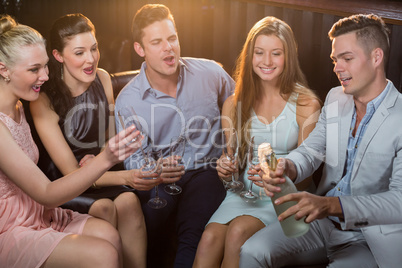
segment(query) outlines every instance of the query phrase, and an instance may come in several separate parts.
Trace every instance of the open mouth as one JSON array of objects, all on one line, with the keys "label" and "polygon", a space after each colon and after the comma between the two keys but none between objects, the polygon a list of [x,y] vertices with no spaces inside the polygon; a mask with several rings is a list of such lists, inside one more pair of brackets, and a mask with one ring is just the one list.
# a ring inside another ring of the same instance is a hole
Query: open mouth
[{"label": "open mouth", "polygon": [[83,69],[84,73],[89,75],[93,73],[94,69],[94,67],[92,66],[90,67],[88,67]]},{"label": "open mouth", "polygon": [[166,64],[169,65],[174,65],[175,61],[175,60],[174,56],[168,56],[163,59]]},{"label": "open mouth", "polygon": [[345,78],[339,78],[340,81],[342,85],[347,85],[352,78],[351,77],[347,77]]},{"label": "open mouth", "polygon": [[33,85],[35,86],[32,86],[32,90],[36,91],[34,92],[39,92],[41,87],[42,86],[37,85]]},{"label": "open mouth", "polygon": [[268,74],[273,72],[276,68],[266,68],[260,67],[261,71],[264,73],[268,73]]}]

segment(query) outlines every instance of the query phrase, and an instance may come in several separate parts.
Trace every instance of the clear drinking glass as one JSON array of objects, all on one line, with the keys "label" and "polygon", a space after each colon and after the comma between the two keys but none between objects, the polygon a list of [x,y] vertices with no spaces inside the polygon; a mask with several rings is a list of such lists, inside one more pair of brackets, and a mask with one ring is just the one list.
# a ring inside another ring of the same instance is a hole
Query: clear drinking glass
[{"label": "clear drinking glass", "polygon": [[[131,106],[126,106],[119,109],[118,114],[118,118],[120,123],[123,128],[126,128],[134,124],[136,128],[140,133],[143,137],[143,143],[147,142],[148,137],[147,133],[139,119],[133,107]],[[143,156],[145,155],[144,150],[142,145],[141,149]],[[136,138],[131,141],[134,142],[138,139]]]},{"label": "clear drinking glass", "polygon": [[[247,161],[249,169],[250,170],[255,169],[255,166],[259,164],[258,151],[258,145],[262,143],[264,140],[262,137],[258,136],[252,136],[249,145],[248,143],[247,156]],[[256,202],[258,197],[252,190],[253,184],[254,184],[251,180],[250,183],[249,189],[240,193],[241,198],[246,202],[252,203]]]},{"label": "clear drinking glass", "polygon": [[[149,150],[145,155],[144,159],[145,163],[140,169],[141,174],[147,176],[145,175],[149,175],[149,177],[145,177],[144,179],[156,179],[162,172],[162,164],[163,160],[162,155],[162,151],[160,150]],[[147,203],[151,208],[158,209],[165,207],[167,205],[167,201],[159,196],[158,188],[158,184],[156,187],[155,185],[155,197],[151,198]],[[156,174],[158,176],[155,176],[155,172]]]},{"label": "clear drinking glass", "polygon": [[[178,161],[177,166],[183,166],[184,164],[183,156],[184,154],[186,141],[185,136],[178,136],[180,137],[175,136],[174,138],[173,136],[170,142],[169,155],[171,157],[175,156],[179,156],[180,158],[176,160]],[[182,188],[173,182],[173,183],[166,185],[164,189],[168,194],[172,195],[176,195],[181,193],[182,192]]]},{"label": "clear drinking glass", "polygon": [[[227,128],[222,130],[222,135],[223,135],[222,139],[225,143],[224,150],[224,154],[228,160],[232,162],[233,164],[237,163],[239,145],[237,133],[235,129],[233,128]],[[226,184],[225,188],[229,191],[234,192],[238,192],[242,190],[244,186],[244,184],[236,179],[236,177],[234,173],[232,175],[232,180]]]},{"label": "clear drinking glass", "polygon": [[[163,159],[161,150],[157,150],[152,147],[152,142],[149,138],[147,132],[144,127],[145,123],[141,123],[140,119],[132,106],[126,106],[121,108],[118,112],[118,117],[121,125],[125,128],[134,124],[136,128],[141,134],[144,137],[142,147],[141,145],[141,150],[144,161],[144,165],[140,168],[140,172],[145,175],[149,174],[150,176],[148,179],[152,179],[156,178],[161,174],[162,170],[162,163]],[[147,204],[152,208],[158,209],[167,206],[167,201],[159,197],[158,190],[158,186],[155,186],[155,197],[149,200]],[[151,149],[146,152],[144,150],[144,145],[148,145],[148,142],[150,142]],[[150,174],[155,175],[155,172],[157,176],[152,176],[152,178]],[[132,142],[136,141],[135,138]]]}]

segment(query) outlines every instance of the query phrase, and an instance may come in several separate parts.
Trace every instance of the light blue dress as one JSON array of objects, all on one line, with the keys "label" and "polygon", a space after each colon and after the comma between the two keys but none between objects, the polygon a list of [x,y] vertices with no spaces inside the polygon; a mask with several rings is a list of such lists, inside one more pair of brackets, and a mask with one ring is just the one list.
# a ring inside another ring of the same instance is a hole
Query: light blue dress
[{"label": "light blue dress", "polygon": [[[296,106],[297,94],[293,93],[280,115],[270,124],[264,124],[252,110],[250,137],[255,135],[265,137],[265,142],[269,142],[274,150],[278,158],[286,156],[289,152],[297,147],[299,128],[296,119]],[[266,225],[270,224],[276,221],[277,217],[270,198],[266,196],[263,188],[253,185],[253,192],[259,196],[255,203],[247,203],[240,197],[240,193],[227,192],[226,197],[219,207],[210,219],[208,223],[214,222],[222,224],[226,224],[238,216],[249,215],[259,219]],[[243,190],[248,190],[251,182],[247,177],[248,165],[239,178],[245,185]]]}]

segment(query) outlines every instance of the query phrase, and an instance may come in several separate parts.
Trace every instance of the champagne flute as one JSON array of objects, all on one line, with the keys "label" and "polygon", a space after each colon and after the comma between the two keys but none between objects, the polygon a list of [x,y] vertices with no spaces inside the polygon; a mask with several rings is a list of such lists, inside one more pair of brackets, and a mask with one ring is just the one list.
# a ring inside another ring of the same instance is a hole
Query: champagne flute
[{"label": "champagne flute", "polygon": [[[255,169],[256,164],[259,164],[258,151],[258,144],[263,142],[263,141],[262,137],[258,136],[252,136],[249,144],[248,145],[247,156],[247,160],[248,166],[250,170]],[[240,195],[243,200],[248,203],[254,203],[256,202],[258,197],[252,190],[253,184],[255,184],[251,181],[250,180],[250,185],[248,190],[241,192]],[[256,145],[256,140],[258,141]]]},{"label": "champagne flute", "polygon": [[[169,157],[179,156],[180,158],[181,159],[177,159],[178,163],[178,164],[174,166],[183,166],[184,164],[183,155],[184,155],[186,140],[184,136],[181,136],[177,137],[172,137],[170,144],[169,153]],[[181,193],[182,192],[182,188],[174,183],[173,181],[173,183],[166,185],[164,189],[166,193],[170,194],[171,195],[176,195]]]},{"label": "champagne flute", "polygon": [[[147,152],[144,158],[145,163],[140,169],[141,174],[146,176],[149,175],[149,177],[145,177],[144,179],[156,179],[162,172],[162,164],[163,160],[162,155],[162,151],[160,150],[154,150],[154,149]],[[152,198],[147,202],[148,206],[154,209],[159,209],[164,207],[167,205],[167,201],[159,196],[158,188],[158,184],[154,189],[155,189],[155,197]],[[157,176],[151,176],[155,174],[155,172]]]},{"label": "champagne flute", "polygon": [[[132,125],[135,125],[136,129],[141,132],[139,133],[144,137],[143,142],[146,142],[148,137],[147,133],[144,129],[143,125],[140,121],[133,107],[131,106],[126,106],[119,109],[118,114],[118,118],[120,123],[123,128],[126,128]],[[143,146],[141,146],[141,150],[144,157],[145,156],[145,152],[144,151]],[[135,142],[138,138],[134,138],[131,142]]]},{"label": "champagne flute", "polygon": [[[237,163],[238,151],[238,137],[235,129],[233,128],[225,128],[227,129],[223,129],[222,134],[223,135],[222,140],[225,141],[224,152],[226,158],[233,164]],[[229,191],[233,192],[237,192],[242,190],[244,186],[244,184],[236,179],[234,172],[232,175],[232,180],[226,184],[226,189]]]}]

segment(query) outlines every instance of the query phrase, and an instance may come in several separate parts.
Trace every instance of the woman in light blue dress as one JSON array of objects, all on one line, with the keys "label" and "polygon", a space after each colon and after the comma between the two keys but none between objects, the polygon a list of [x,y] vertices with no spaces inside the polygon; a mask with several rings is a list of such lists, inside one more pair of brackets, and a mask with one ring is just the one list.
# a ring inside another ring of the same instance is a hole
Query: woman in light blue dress
[{"label": "woman in light blue dress", "polygon": [[228,192],[226,197],[207,225],[198,247],[193,267],[238,267],[240,248],[243,243],[257,231],[277,220],[270,198],[265,195],[262,184],[255,170],[248,170],[246,158],[247,145],[252,136],[260,136],[270,143],[276,153],[280,157],[286,155],[303,141],[313,129],[320,111],[321,103],[317,96],[307,87],[307,83],[298,63],[296,43],[291,28],[284,22],[274,17],[266,17],[256,23],[250,31],[245,44],[237,62],[235,77],[236,81],[235,93],[225,101],[222,112],[222,129],[234,127],[238,130],[239,141],[239,158],[238,165],[231,164],[223,154],[217,162],[217,171],[223,181],[230,181],[233,173],[237,171],[241,174],[239,178],[245,185],[245,189],[249,189],[250,183],[254,183],[253,192],[258,195],[257,201],[247,203],[240,197],[240,193]]}]

